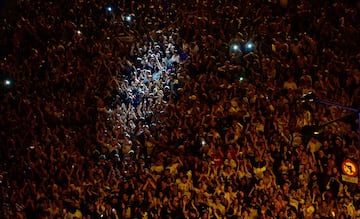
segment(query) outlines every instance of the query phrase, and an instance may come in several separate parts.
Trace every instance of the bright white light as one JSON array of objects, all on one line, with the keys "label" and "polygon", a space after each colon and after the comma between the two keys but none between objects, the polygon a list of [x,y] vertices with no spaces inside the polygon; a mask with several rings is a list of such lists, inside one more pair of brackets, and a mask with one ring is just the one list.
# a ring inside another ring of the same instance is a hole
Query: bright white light
[{"label": "bright white light", "polygon": [[4,81],[4,83],[6,86],[10,86],[11,84],[11,80],[7,79]]},{"label": "bright white light", "polygon": [[250,42],[249,41],[246,45],[246,48],[250,50],[254,47],[254,44]]},{"label": "bright white light", "polygon": [[108,12],[112,12],[112,7],[110,6],[108,6],[107,9]]},{"label": "bright white light", "polygon": [[132,19],[130,15],[127,15],[126,18],[125,18],[127,22],[130,22],[131,20]]},{"label": "bright white light", "polygon": [[235,46],[234,44],[232,48],[234,49],[232,50],[238,50],[239,48],[239,46],[235,44]]},{"label": "bright white light", "polygon": [[81,31],[79,30],[77,30],[77,34],[80,35],[81,35]]},{"label": "bright white light", "polygon": [[245,80],[244,79],[242,76],[238,79],[241,81]]}]

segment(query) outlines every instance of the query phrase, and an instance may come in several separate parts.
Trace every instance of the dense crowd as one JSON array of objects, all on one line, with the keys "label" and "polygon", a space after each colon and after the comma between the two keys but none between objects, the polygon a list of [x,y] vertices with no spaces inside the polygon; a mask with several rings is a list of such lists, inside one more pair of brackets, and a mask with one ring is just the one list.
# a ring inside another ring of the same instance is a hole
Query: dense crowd
[{"label": "dense crowd", "polygon": [[[353,218],[360,216],[360,184],[343,180],[341,167],[344,157],[360,163],[358,115],[341,108],[304,100],[304,95],[310,92],[320,99],[356,109],[360,107],[359,71],[360,1],[293,1],[279,0],[262,1],[212,0],[184,1],[171,0],[127,1],[24,1],[17,1],[17,15],[1,20],[1,74],[0,137],[1,148],[0,185],[1,218],[64,218],[68,219],[123,218]],[[304,126],[326,124],[319,136],[304,132]]]}]

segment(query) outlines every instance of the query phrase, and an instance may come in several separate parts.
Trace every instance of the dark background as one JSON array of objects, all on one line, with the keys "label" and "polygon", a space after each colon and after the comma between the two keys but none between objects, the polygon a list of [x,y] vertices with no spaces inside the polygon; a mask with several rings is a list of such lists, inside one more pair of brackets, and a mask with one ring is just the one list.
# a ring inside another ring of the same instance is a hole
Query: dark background
[{"label": "dark background", "polygon": [[14,18],[16,16],[15,9],[16,4],[16,0],[11,1],[7,0],[0,0],[0,17],[2,18],[6,17],[10,19],[10,18]]}]

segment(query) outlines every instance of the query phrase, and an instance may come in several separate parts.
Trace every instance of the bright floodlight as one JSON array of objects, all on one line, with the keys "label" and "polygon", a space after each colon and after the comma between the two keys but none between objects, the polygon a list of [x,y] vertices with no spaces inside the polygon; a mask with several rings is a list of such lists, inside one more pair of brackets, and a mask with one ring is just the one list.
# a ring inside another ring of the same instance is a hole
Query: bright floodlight
[{"label": "bright floodlight", "polygon": [[108,6],[107,9],[108,12],[112,12],[112,10],[113,10],[111,6]]}]

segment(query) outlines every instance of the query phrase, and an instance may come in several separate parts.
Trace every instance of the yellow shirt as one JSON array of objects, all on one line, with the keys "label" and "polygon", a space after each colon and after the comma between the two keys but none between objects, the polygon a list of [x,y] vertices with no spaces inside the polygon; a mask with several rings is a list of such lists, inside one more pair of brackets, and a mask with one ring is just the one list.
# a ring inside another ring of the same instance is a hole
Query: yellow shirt
[{"label": "yellow shirt", "polygon": [[180,182],[178,185],[178,189],[183,192],[188,192],[190,190],[190,186],[188,182],[183,183],[185,182]]},{"label": "yellow shirt", "polygon": [[176,175],[178,173],[177,169],[179,165],[179,163],[175,163],[170,166],[168,166],[169,170],[170,170],[170,174],[172,175]]},{"label": "yellow shirt", "polygon": [[262,179],[264,176],[264,172],[266,169],[265,165],[264,167],[260,168],[254,168],[254,173],[257,178]]},{"label": "yellow shirt", "polygon": [[319,141],[315,139],[311,139],[308,143],[308,145],[307,145],[310,150],[311,153],[314,153],[318,151],[322,145]]},{"label": "yellow shirt", "polygon": [[152,166],[150,170],[152,171],[150,172],[156,171],[154,172],[160,173],[164,170],[164,166],[162,165],[155,165],[157,166]]},{"label": "yellow shirt", "polygon": [[65,216],[64,219],[82,219],[82,215],[81,211],[77,209],[74,213],[72,213],[68,212]]},{"label": "yellow shirt", "polygon": [[212,203],[211,206],[215,212],[215,210],[219,210],[221,215],[225,215],[226,211],[226,210],[225,206],[220,203],[218,204]]}]

